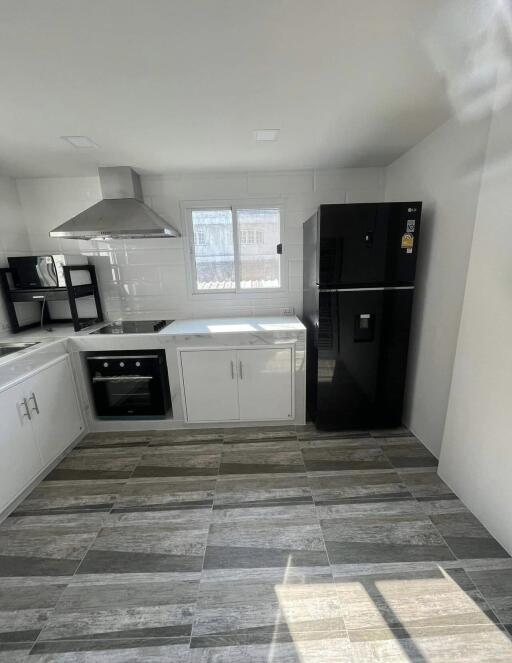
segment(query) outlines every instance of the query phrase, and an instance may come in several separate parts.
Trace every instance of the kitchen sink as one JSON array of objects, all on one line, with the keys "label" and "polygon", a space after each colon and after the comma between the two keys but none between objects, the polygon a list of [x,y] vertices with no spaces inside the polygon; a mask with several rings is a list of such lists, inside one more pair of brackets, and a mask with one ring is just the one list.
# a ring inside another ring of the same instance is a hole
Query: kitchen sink
[{"label": "kitchen sink", "polygon": [[0,342],[0,358],[5,356],[33,346],[39,343],[37,342],[30,342],[26,343],[20,342]]}]

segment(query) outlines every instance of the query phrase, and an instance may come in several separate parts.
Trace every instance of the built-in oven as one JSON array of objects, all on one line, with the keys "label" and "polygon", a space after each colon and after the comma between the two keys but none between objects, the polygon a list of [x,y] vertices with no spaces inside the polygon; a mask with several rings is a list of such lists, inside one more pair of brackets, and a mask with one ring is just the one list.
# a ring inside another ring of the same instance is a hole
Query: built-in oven
[{"label": "built-in oven", "polygon": [[116,351],[87,353],[87,361],[92,392],[97,416],[102,417],[129,418],[134,417],[165,417],[170,415],[171,402],[165,350]]}]

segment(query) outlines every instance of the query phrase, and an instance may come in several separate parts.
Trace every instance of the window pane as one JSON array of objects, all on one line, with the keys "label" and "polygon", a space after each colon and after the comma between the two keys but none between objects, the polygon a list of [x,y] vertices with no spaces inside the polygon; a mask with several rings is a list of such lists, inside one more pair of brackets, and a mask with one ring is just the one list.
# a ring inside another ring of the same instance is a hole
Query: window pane
[{"label": "window pane", "polygon": [[280,287],[280,257],[277,253],[277,246],[280,242],[280,214],[279,209],[251,209],[237,211],[239,245],[240,263],[240,286],[245,289],[254,288],[275,288]]},{"label": "window pane", "polygon": [[194,243],[194,251],[196,274],[196,290],[235,290],[234,250],[232,218],[232,210],[192,210],[192,220]]}]

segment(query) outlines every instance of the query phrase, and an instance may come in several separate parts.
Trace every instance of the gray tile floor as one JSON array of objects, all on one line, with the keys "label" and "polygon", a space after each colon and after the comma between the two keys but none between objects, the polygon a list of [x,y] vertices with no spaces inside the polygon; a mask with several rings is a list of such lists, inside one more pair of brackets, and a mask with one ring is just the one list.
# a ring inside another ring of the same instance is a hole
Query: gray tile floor
[{"label": "gray tile floor", "polygon": [[436,475],[436,459],[406,430],[351,434],[321,434],[309,426],[302,428],[237,429],[146,434],[89,435],[0,526],[0,662],[5,663],[104,663],[159,662],[194,663],[249,662],[320,663],[471,662],[512,661],[512,559]]}]

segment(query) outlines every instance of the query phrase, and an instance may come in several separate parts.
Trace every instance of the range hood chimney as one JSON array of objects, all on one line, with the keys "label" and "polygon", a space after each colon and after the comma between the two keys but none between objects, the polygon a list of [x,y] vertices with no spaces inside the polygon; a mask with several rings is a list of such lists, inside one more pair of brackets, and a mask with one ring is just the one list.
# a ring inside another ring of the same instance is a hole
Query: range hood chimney
[{"label": "range hood chimney", "polygon": [[143,202],[140,176],[130,167],[102,167],[98,169],[103,199],[51,231],[49,237],[90,240],[106,239],[169,238],[180,236],[179,232],[170,225]]}]

